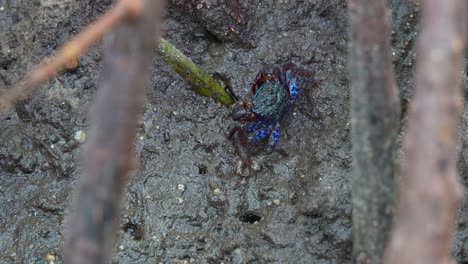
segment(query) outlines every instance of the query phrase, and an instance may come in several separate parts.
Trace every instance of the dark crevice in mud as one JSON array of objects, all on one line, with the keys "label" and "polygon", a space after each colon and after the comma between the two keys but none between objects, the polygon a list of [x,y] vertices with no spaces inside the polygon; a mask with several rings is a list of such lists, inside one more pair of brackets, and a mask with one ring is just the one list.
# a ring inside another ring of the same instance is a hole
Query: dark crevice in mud
[{"label": "dark crevice in mud", "polygon": [[239,218],[241,222],[247,223],[249,224],[253,224],[261,221],[262,219],[261,215],[255,212],[246,212],[242,214],[241,214]]},{"label": "dark crevice in mud", "polygon": [[124,232],[128,233],[129,234],[136,240],[140,240],[144,238],[144,234],[143,227],[139,224],[131,222],[128,222],[124,224],[122,228]]}]

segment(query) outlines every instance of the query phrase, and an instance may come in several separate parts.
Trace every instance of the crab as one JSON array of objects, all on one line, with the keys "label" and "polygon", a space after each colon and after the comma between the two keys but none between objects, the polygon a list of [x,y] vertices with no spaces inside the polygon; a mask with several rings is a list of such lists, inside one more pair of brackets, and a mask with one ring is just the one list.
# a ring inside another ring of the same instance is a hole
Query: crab
[{"label": "crab", "polygon": [[228,135],[228,139],[232,139],[237,132],[240,145],[246,149],[248,156],[255,154],[268,147],[270,153],[274,151],[285,157],[289,156],[285,151],[277,147],[277,144],[281,134],[280,123],[296,99],[298,98],[300,89],[307,85],[315,83],[314,72],[299,68],[293,63],[287,63],[277,68],[261,70],[258,74],[251,87],[251,91],[250,100],[244,101],[238,101],[234,106],[230,114],[233,119],[241,124],[233,127]]}]

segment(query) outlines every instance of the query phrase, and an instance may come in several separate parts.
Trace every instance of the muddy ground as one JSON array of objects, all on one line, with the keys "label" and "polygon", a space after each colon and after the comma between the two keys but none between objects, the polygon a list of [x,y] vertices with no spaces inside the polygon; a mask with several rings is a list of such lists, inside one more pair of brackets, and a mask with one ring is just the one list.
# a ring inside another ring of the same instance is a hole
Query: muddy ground
[{"label": "muddy ground", "polygon": [[[238,164],[242,155],[226,135],[235,124],[228,116],[229,110],[191,91],[188,84],[154,56],[146,104],[143,110],[135,150],[140,167],[133,175],[125,191],[122,217],[112,263],[351,263],[350,147],[349,82],[346,69],[348,42],[346,5],[344,0],[318,1],[293,0],[227,1],[171,0],[168,4],[164,21],[165,37],[207,71],[220,73],[229,79],[237,95],[244,96],[258,71],[267,65],[279,65],[291,61],[315,72],[322,81],[315,87],[300,91],[301,96],[285,118],[279,146],[290,154],[286,159],[277,154],[260,153],[254,160],[255,168],[246,175],[239,175]],[[79,175],[81,148],[88,124],[88,110],[95,96],[101,65],[100,47],[96,47],[79,59],[80,66],[76,72],[66,72],[45,85],[28,100],[20,104],[0,121],[0,263],[45,263],[46,254],[55,254],[61,263],[63,228],[75,183]],[[111,1],[36,0],[32,1],[0,0],[0,92],[18,81],[31,68],[109,7]],[[394,61],[405,112],[413,85],[414,46],[417,33],[418,8],[405,1],[392,0]],[[460,263],[468,263],[468,201],[461,206],[454,253]],[[460,147],[462,152],[459,169],[464,184],[468,184],[468,108],[465,100]],[[465,96],[468,91],[465,79]]]}]

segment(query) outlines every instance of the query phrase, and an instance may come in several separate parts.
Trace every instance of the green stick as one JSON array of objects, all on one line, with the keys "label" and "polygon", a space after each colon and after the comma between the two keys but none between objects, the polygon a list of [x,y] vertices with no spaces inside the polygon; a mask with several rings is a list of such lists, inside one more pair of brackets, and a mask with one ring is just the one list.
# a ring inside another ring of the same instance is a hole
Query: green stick
[{"label": "green stick", "polygon": [[235,103],[233,99],[220,84],[209,74],[203,71],[198,67],[187,57],[179,50],[166,40],[161,37],[158,51],[161,58],[175,70],[176,72],[193,86],[194,91],[203,96],[211,97],[216,101],[224,105],[229,106]]}]

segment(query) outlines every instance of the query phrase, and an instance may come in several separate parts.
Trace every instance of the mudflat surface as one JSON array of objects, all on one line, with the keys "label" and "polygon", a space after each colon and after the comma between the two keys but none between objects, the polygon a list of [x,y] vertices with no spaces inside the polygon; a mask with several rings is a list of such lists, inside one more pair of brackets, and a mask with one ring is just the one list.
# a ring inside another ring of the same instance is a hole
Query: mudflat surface
[{"label": "mudflat surface", "polygon": [[[300,96],[284,119],[279,146],[290,154],[286,159],[278,154],[261,153],[252,158],[254,166],[246,172],[238,170],[242,155],[235,143],[226,139],[226,135],[235,124],[228,115],[230,110],[192,92],[189,85],[160,60],[155,53],[145,106],[143,110],[134,152],[140,167],[132,175],[123,197],[121,222],[112,262],[120,263],[351,263],[351,217],[349,84],[346,67],[348,43],[346,3],[342,0],[320,1],[289,0],[229,1],[168,0],[164,24],[164,36],[205,70],[222,74],[230,81],[234,90],[241,98],[249,93],[249,85],[262,68],[293,62],[308,70],[313,70],[321,81],[318,85],[300,91]],[[81,146],[88,127],[88,110],[95,96],[101,67],[101,49],[97,46],[80,58],[77,72],[65,72],[44,86],[0,120],[0,263],[43,263],[48,253],[57,255],[57,263],[61,262],[63,228],[75,183],[80,174]],[[0,0],[0,92],[16,82],[37,63],[109,8],[111,1],[36,0],[32,1]],[[414,48],[418,30],[418,8],[405,1],[392,0],[394,62],[403,105],[406,112],[413,85]],[[460,263],[468,263],[468,202],[463,201],[460,211],[454,253]],[[468,180],[468,107],[465,107],[461,128],[459,173],[465,186]],[[465,79],[465,96],[468,91]]]}]

